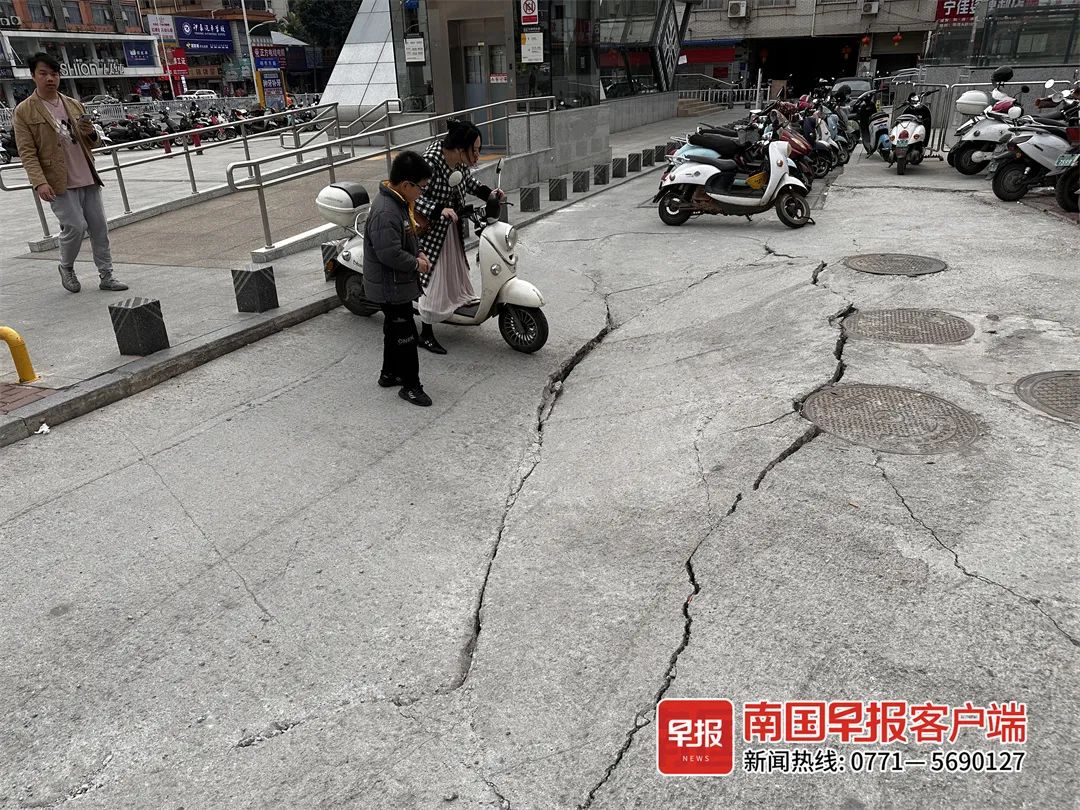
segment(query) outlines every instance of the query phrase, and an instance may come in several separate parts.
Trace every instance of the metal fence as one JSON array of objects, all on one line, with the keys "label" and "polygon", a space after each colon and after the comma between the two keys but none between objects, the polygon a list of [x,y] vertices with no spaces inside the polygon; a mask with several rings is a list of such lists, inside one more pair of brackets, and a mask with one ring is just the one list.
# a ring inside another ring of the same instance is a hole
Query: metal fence
[{"label": "metal fence", "polygon": [[758,104],[759,92],[758,88],[710,88],[712,89],[688,90],[678,90],[678,99],[684,99],[704,102],[720,106],[732,107],[738,104]]},{"label": "metal fence", "polygon": [[[267,134],[264,130],[254,131],[255,127],[265,127],[267,121],[282,121],[287,123],[281,128],[272,130],[272,134],[291,132],[295,143],[299,143],[301,132],[314,128],[335,138],[339,136],[337,103],[314,106],[316,118],[305,121],[294,121],[292,112],[269,113],[252,120],[245,120],[169,134],[95,149],[94,154],[98,156],[96,168],[99,174],[115,174],[125,214],[132,213],[123,171],[139,166],[175,157],[170,143],[178,140],[181,145],[177,148],[185,160],[192,195],[200,192],[191,158],[192,151],[201,152],[231,145],[241,140],[247,162],[229,166],[244,165],[251,160],[250,141],[259,135]],[[34,194],[21,165],[0,166],[0,190],[9,192],[30,190],[36,206],[43,234],[46,238],[51,235],[40,198]],[[240,134],[238,139],[216,140],[219,130],[232,127]],[[294,149],[284,153],[300,164],[305,152],[323,148],[319,146],[308,149]],[[136,153],[142,156],[121,162],[120,152],[134,149],[154,150],[153,155],[143,151]],[[195,146],[193,142],[196,135],[200,138],[200,146]],[[164,151],[166,143],[170,144],[170,151]]]},{"label": "metal fence", "polygon": [[[956,111],[955,103],[961,94],[970,89],[984,90],[988,97],[996,85],[991,82],[962,82],[949,85],[928,83],[920,83],[901,80],[891,82],[890,87],[895,112],[911,92],[921,93],[934,88],[940,88],[940,92],[931,97],[930,104],[931,119],[933,124],[932,132],[927,142],[932,148],[942,151],[949,149],[956,141],[955,129],[970,117]],[[1043,84],[1015,81],[1006,83],[1002,86],[1016,92],[1019,102],[1026,103],[1047,92]],[[1073,82],[1067,80],[1055,80],[1055,89],[1060,85],[1069,86]],[[1030,87],[1025,99],[1020,89],[1025,86]]]},{"label": "metal fence", "polygon": [[[504,122],[523,119],[525,126],[525,152],[532,150],[532,119],[541,115],[546,116],[548,124],[548,142],[551,142],[551,115],[556,101],[553,95],[526,99],[512,99],[427,118],[419,122],[409,122],[341,137],[322,144],[305,146],[266,157],[231,163],[226,170],[226,180],[232,191],[255,191],[258,199],[266,248],[274,247],[265,192],[269,188],[326,171],[330,182],[336,182],[336,170],[357,161],[385,156],[388,174],[394,153],[427,144],[442,136],[438,125],[450,118],[472,119],[474,113],[492,112],[501,107],[504,111],[504,116],[475,121],[480,128]],[[317,154],[326,158],[320,165],[290,173],[286,176],[267,178],[268,169],[271,164],[285,160],[299,159],[308,154]],[[394,136],[419,126],[428,128],[428,135],[405,143],[394,142]],[[355,147],[373,138],[382,138],[384,146],[381,150],[355,155]],[[541,103],[544,109],[535,111],[532,105]],[[507,156],[513,152],[508,137]]]}]

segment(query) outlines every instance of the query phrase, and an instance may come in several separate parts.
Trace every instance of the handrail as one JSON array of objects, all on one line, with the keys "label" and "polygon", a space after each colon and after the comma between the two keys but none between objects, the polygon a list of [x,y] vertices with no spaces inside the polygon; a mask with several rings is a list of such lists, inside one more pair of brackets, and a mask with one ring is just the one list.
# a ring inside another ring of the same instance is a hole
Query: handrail
[{"label": "handrail", "polygon": [[[404,106],[403,101],[399,98],[387,99],[360,115],[344,127],[347,133],[352,134],[353,127],[367,119],[371,114],[381,108],[385,107],[385,112],[373,123],[377,124],[384,120],[389,121],[390,109],[389,109],[391,102],[396,103],[398,108],[395,112],[399,114],[403,112]],[[372,125],[368,125],[361,132],[371,129]]]},{"label": "handrail", "polygon": [[[94,166],[99,175],[115,173],[125,213],[131,215],[132,211],[122,170],[175,157],[171,150],[132,160],[121,162],[119,152],[131,148],[162,146],[176,139],[181,139],[181,148],[186,164],[187,172],[192,195],[199,193],[190,151],[194,148],[197,153],[229,145],[231,141],[202,140],[203,134],[212,134],[222,129],[231,127],[238,129],[244,146],[245,155],[250,161],[251,155],[249,140],[264,135],[273,135],[265,132],[251,133],[250,128],[254,122],[278,119],[294,115],[296,110],[267,113],[252,119],[230,120],[214,125],[158,135],[143,139],[98,147],[91,151],[96,155],[104,155],[111,158],[111,165]],[[4,180],[6,172],[22,172],[25,178],[23,166],[18,164],[0,166],[0,191],[19,191],[32,190],[29,180],[9,186]],[[40,198],[32,193],[44,238],[50,238],[49,227]],[[305,108],[319,110],[318,117],[328,110],[333,110],[332,126],[336,120],[338,103],[332,103]],[[289,124],[296,131],[311,124],[311,120]],[[197,134],[201,142],[197,148],[191,142]],[[303,163],[298,157],[297,163]]]},{"label": "handrail", "polygon": [[[232,191],[256,191],[258,195],[266,248],[274,247],[266,204],[265,189],[326,171],[332,183],[336,181],[335,172],[337,167],[385,154],[388,166],[393,152],[435,140],[439,135],[432,131],[430,135],[402,144],[392,144],[393,133],[417,126],[417,122],[408,122],[376,130],[342,137],[317,146],[308,146],[286,151],[276,155],[231,163],[226,169],[226,182]],[[553,96],[505,100],[428,118],[421,122],[430,125],[445,120],[499,107],[506,109],[510,105],[525,105],[525,111],[477,122],[478,126],[489,125],[521,118],[526,118],[527,149],[531,151],[531,127],[532,105],[541,102],[545,105],[544,114],[551,114],[555,100]],[[263,180],[263,168],[271,163],[293,157],[301,158],[306,153],[325,150],[328,159],[325,164],[292,173],[286,176],[267,180]],[[385,147],[373,153],[344,157],[344,149],[353,147],[358,140],[366,140],[376,136],[384,137]],[[246,178],[237,180],[236,173],[246,171]],[[339,158],[333,155],[335,148],[343,154]]]},{"label": "handrail", "polygon": [[[294,144],[293,148],[304,146],[316,140],[331,129],[335,129],[338,136],[340,136],[340,126],[338,122],[336,108],[331,115],[323,126],[319,125],[322,120],[323,112],[318,113],[314,118],[292,125]],[[301,145],[299,134],[302,129],[309,129],[315,127],[315,132]],[[278,142],[281,149],[285,148],[284,140],[287,133],[283,130],[279,132]]]}]

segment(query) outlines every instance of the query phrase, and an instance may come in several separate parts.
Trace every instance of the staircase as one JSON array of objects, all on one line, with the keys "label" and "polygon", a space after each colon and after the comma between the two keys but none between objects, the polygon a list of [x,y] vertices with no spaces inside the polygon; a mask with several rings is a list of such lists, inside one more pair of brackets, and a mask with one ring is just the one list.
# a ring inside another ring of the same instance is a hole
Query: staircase
[{"label": "staircase", "polygon": [[680,117],[692,117],[705,118],[723,111],[728,108],[723,106],[703,101],[692,99],[678,99],[677,114]]}]

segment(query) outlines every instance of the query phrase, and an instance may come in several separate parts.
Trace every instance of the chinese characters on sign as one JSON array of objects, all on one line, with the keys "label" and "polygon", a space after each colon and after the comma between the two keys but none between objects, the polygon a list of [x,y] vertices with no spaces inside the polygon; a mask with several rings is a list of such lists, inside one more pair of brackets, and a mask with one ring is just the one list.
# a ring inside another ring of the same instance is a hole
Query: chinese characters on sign
[{"label": "chinese characters on sign", "polygon": [[973,21],[978,5],[978,0],[938,0],[936,15],[936,21],[945,23]]},{"label": "chinese characters on sign", "polygon": [[258,46],[252,45],[252,53],[255,59],[255,64],[256,70],[277,70],[285,66],[287,58],[287,49],[283,46]]},{"label": "chinese characters on sign", "polygon": [[531,63],[542,63],[544,60],[543,32],[525,32],[521,34],[521,62],[526,64]]},{"label": "chinese characters on sign", "polygon": [[733,766],[733,704],[727,700],[705,700],[663,699],[657,707],[657,767],[662,774],[723,775],[731,773]]},{"label": "chinese characters on sign", "polygon": [[175,26],[171,16],[148,14],[146,17],[148,23],[150,34],[161,41],[167,47],[176,47],[178,44]]},{"label": "chinese characters on sign", "polygon": [[406,64],[423,64],[426,62],[425,41],[422,34],[409,34],[404,39],[404,52]]},{"label": "chinese characters on sign", "polygon": [[228,22],[209,19],[186,18],[178,17],[175,20],[178,41],[185,49],[192,52],[208,52],[231,53],[233,49],[233,43],[230,29]]},{"label": "chinese characters on sign", "polygon": [[133,42],[125,41],[123,46],[126,65],[130,68],[141,67],[154,67],[157,63],[154,54],[154,48],[151,42]]}]

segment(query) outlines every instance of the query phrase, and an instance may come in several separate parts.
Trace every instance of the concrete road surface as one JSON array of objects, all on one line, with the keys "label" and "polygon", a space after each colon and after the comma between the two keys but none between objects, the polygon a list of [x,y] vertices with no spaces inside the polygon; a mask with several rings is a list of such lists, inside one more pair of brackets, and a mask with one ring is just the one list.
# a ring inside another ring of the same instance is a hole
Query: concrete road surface
[{"label": "concrete road surface", "polygon": [[[536,356],[510,352],[494,327],[437,329],[450,354],[420,358],[432,409],[414,409],[377,385],[382,322],[335,311],[43,435],[0,450],[0,641],[5,652],[0,669],[0,805],[93,807],[678,808],[1075,807],[1080,707],[1080,597],[1077,574],[1080,441],[1077,425],[1034,409],[1014,394],[1014,383],[1035,372],[1077,368],[1079,238],[1074,226],[1023,206],[1000,205],[977,177],[961,184],[931,163],[899,179],[877,162],[854,162],[833,186],[814,226],[792,232],[771,215],[662,225],[650,201],[656,178],[634,182],[556,213],[521,233],[519,272],[544,290],[552,339]],[[933,751],[1025,752],[1020,773],[946,773],[912,765],[898,772],[809,774],[748,773],[747,749],[855,751],[853,744],[750,744],[736,727],[733,774],[708,778],[660,776],[656,767],[656,704],[661,697],[754,700],[905,701],[980,708],[1013,700],[1026,705],[1026,743],[1003,745],[968,727],[953,744],[899,742],[862,747],[927,761]],[[805,397],[829,384],[835,397],[857,384],[897,386],[940,397],[960,410],[947,422],[906,402],[863,410],[844,427],[857,442],[817,428],[801,413]],[[968,322],[971,336],[945,345],[888,342],[842,331],[839,319],[887,308],[944,310]],[[919,278],[855,273],[842,258],[877,251],[939,257],[949,269]]]}]

